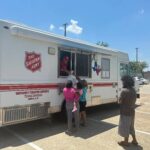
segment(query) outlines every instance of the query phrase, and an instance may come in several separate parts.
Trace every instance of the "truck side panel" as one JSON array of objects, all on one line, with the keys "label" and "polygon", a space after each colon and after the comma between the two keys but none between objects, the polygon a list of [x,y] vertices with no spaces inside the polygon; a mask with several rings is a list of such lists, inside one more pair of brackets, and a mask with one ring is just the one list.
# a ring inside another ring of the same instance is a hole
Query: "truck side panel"
[{"label": "truck side panel", "polygon": [[[57,53],[57,45],[52,43],[44,42],[39,41],[28,38],[19,37],[11,34],[9,30],[2,27],[1,25],[1,30],[3,30],[3,35],[0,36],[1,40],[1,49],[0,53],[1,59],[1,69],[0,75],[1,90],[4,92],[1,92],[1,107],[6,107],[20,105],[25,105],[46,102],[51,102],[51,105],[60,105],[61,101],[56,99],[62,99],[62,95],[58,95],[58,84],[62,80],[57,78],[58,58]],[[48,47],[52,47],[56,50],[55,55],[48,54]],[[38,68],[39,63],[40,63],[40,67]],[[53,101],[52,97],[55,97]]]}]

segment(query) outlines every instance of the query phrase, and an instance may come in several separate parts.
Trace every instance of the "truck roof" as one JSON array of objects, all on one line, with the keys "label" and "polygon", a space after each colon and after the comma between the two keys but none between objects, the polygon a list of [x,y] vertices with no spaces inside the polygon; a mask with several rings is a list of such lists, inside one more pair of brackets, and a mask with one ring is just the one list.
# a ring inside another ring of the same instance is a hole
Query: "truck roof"
[{"label": "truck roof", "polygon": [[4,26],[8,26],[9,27],[12,34],[14,35],[26,37],[30,38],[44,41],[53,42],[59,44],[61,46],[63,46],[81,49],[82,50],[91,52],[96,53],[100,53],[108,55],[118,55],[118,53],[122,55],[128,55],[127,53],[107,47],[100,46],[96,44],[90,43],[89,42],[71,38],[56,34],[41,30],[31,27],[28,26],[20,23],[18,23],[11,21],[4,20],[0,20],[0,23],[4,24]]}]

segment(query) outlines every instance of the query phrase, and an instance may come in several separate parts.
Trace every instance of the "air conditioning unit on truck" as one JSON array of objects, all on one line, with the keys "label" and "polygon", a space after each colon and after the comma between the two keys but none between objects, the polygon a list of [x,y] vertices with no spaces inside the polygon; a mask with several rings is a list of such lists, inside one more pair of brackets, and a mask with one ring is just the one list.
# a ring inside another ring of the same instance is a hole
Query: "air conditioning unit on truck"
[{"label": "air conditioning unit on truck", "polygon": [[0,20],[0,126],[9,125],[49,117],[50,113],[60,112],[63,100],[63,95],[61,91],[62,85],[66,84],[67,76],[62,73],[60,67],[61,62],[64,57],[69,57],[68,70],[74,70],[75,74],[82,79],[86,79],[88,83],[87,104],[88,107],[108,103],[117,102],[122,87],[121,80],[120,81],[122,75],[127,73],[127,66],[129,61],[128,54],[110,49],[110,48],[101,47],[97,45],[53,34],[18,24],[6,21]]}]

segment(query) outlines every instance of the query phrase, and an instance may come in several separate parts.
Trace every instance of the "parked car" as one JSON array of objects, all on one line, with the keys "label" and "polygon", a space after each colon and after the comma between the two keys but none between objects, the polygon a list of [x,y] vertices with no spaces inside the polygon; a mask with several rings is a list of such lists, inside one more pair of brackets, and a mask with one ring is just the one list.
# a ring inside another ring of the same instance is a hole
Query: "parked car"
[{"label": "parked car", "polygon": [[149,84],[149,80],[148,80],[144,78],[140,78],[139,80],[143,83],[141,84]]},{"label": "parked car", "polygon": [[137,83],[138,81],[139,86],[140,85],[144,83],[138,78],[140,77],[135,76],[134,79]]}]

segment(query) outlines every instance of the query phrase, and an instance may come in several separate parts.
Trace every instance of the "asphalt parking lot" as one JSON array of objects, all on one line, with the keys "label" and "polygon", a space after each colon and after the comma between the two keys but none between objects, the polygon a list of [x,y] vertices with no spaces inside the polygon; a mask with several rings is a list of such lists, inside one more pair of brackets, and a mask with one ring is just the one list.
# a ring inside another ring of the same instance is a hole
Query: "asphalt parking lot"
[{"label": "asphalt parking lot", "polygon": [[63,150],[101,150],[99,149],[106,150],[150,150],[150,91],[150,85],[145,85],[140,88],[141,98],[137,100],[136,115],[135,124],[136,134],[139,145],[134,147],[131,143],[129,147],[120,147],[116,142],[122,139],[117,133],[119,117],[119,109],[118,105],[112,104],[106,105],[102,105],[102,106],[89,109],[87,113],[88,123],[86,127],[81,127],[79,131],[71,136],[65,135],[66,126],[66,122],[60,119],[59,115],[54,115],[51,123],[44,120],[40,120],[21,124],[0,128],[0,149],[3,150]]}]

